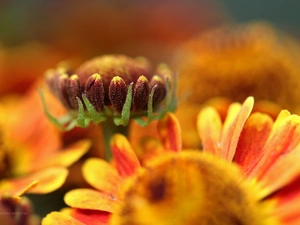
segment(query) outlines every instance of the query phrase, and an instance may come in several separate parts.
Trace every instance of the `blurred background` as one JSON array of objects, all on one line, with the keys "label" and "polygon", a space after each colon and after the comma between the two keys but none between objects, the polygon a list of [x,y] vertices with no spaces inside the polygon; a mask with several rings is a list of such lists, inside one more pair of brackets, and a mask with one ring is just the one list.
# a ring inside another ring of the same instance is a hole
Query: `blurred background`
[{"label": "blurred background", "polygon": [[[26,0],[22,1],[14,0],[1,0],[0,5],[0,84],[0,93],[6,93],[13,89],[22,92],[38,74],[42,74],[47,68],[56,66],[58,62],[67,59],[76,65],[83,60],[97,55],[109,53],[122,53],[133,57],[142,55],[147,57],[155,64],[159,62],[168,62],[175,49],[184,41],[208,29],[227,23],[246,22],[260,20],[265,20],[299,38],[300,15],[298,11],[300,4],[296,1],[285,1],[275,0],[268,4],[262,2],[258,0],[249,1],[229,0],[147,0],[129,0],[125,1],[117,0],[106,1],[102,0],[90,0],[86,1],[78,0]],[[8,77],[8,73],[14,74],[14,78]],[[9,86],[2,83],[9,82]]]},{"label": "blurred background", "polygon": [[[74,63],[97,55],[109,53],[123,53],[132,56],[144,55],[155,63],[163,61],[167,63],[174,50],[182,42],[208,29],[225,23],[242,22],[265,20],[294,35],[299,37],[300,15],[298,11],[300,4],[296,1],[285,1],[275,0],[268,4],[262,4],[260,0],[249,1],[227,0],[162,0],[129,0],[125,1],[115,0],[106,1],[102,0],[90,0],[86,1],[78,0],[28,0],[24,1],[12,0],[1,0],[0,5],[0,66],[0,77],[7,76],[3,73],[13,73],[22,80],[8,80],[13,88],[21,83],[26,85],[38,74],[50,66],[54,66],[63,59],[73,59]],[[24,74],[26,69],[33,64],[37,67],[29,74]],[[0,84],[0,93],[9,91],[9,87]],[[20,64],[18,68],[12,68],[11,61],[15,61],[13,65]],[[21,92],[25,87],[19,87]]]},{"label": "blurred background", "polygon": [[[37,78],[42,76],[45,70],[55,67],[60,61],[67,60],[75,66],[92,57],[103,54],[120,53],[134,57],[142,55],[148,58],[154,65],[160,62],[170,62],[173,54],[181,44],[202,32],[227,23],[241,23],[261,20],[269,22],[275,26],[293,35],[297,41],[300,35],[300,2],[276,0],[262,4],[262,1],[256,0],[249,1],[231,0],[130,0],[125,1],[117,0],[34,0],[0,0],[0,97],[10,94],[22,94],[34,83]],[[47,207],[36,207],[36,211],[42,216],[52,210],[58,210],[57,206],[62,204],[63,192],[56,193],[59,198],[52,198],[50,202],[45,199],[52,195],[41,197],[32,197],[37,205],[47,201]]]}]

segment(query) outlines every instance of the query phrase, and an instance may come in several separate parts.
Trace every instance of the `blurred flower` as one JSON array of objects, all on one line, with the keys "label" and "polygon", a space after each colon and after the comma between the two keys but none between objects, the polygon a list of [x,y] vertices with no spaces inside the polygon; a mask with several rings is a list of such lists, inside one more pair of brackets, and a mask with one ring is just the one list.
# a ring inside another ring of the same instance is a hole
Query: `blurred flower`
[{"label": "blurred flower", "polygon": [[[272,117],[276,118],[281,108],[285,108],[295,113],[300,112],[299,104],[300,94],[298,90],[300,87],[300,81],[299,77],[300,69],[298,62],[300,58],[300,48],[298,43],[286,34],[274,28],[270,25],[266,23],[249,23],[251,24],[233,25],[229,25],[214,29],[201,34],[186,42],[178,51],[175,57],[173,64],[179,70],[178,83],[178,96],[180,96],[178,102],[182,104],[178,109],[178,117],[183,126],[187,124],[195,124],[197,112],[207,100],[217,97],[227,98],[230,101],[242,101],[248,96],[254,96],[256,100],[255,108],[259,108],[259,111],[269,113]],[[189,143],[189,135],[196,137],[196,127],[192,125],[188,127],[183,127],[184,133],[183,142],[183,147],[199,147],[199,141],[195,139],[193,143]],[[185,110],[189,108],[189,116],[186,116]]]},{"label": "blurred flower", "polygon": [[[141,58],[134,60],[128,57],[121,55],[103,55],[105,56],[95,58],[85,63],[74,72],[67,68],[59,68],[56,70],[48,70],[46,74],[49,87],[56,96],[71,113],[75,111],[78,126],[85,127],[89,124],[85,118],[85,114],[83,110],[87,109],[91,120],[96,124],[100,122],[105,121],[107,117],[113,117],[116,125],[127,125],[130,116],[135,117],[147,116],[149,122],[156,117],[152,113],[157,111],[160,118],[171,106],[168,101],[172,94],[171,90],[172,74],[166,65],[160,65],[153,75],[150,70],[149,64],[145,59]],[[159,105],[166,97],[167,99],[163,107]]]},{"label": "blurred flower", "polygon": [[[11,196],[21,196],[24,192],[39,193],[49,193],[59,188],[64,182],[68,174],[68,170],[66,168],[79,159],[89,149],[90,141],[86,140],[82,140],[63,148],[61,141],[59,132],[45,117],[36,86],[35,86],[22,97],[19,96],[15,97],[10,96],[1,100],[0,105],[0,180],[0,196],[9,194]],[[49,104],[55,106],[54,100],[49,97]],[[56,112],[60,108],[56,106]]]},{"label": "blurred flower", "polygon": [[[176,123],[170,118],[164,121],[162,126],[169,130],[161,130],[162,153],[147,159],[142,167],[123,137],[117,136],[112,141],[115,156],[114,167],[98,159],[89,159],[83,169],[88,182],[99,191],[92,191],[88,189],[74,190],[65,195],[65,202],[75,208],[64,211],[72,215],[56,212],[49,214],[43,221],[43,225],[54,224],[63,224],[67,222],[74,224],[171,224],[198,224],[199,222],[207,224],[260,224],[298,224],[300,219],[299,210],[299,201],[300,195],[299,184],[300,170],[299,163],[300,117],[283,110],[275,121],[267,114],[259,113],[250,114],[254,103],[253,98],[249,97],[242,105],[238,103],[231,104],[223,125],[218,112],[212,107],[206,107],[200,112],[197,123],[200,135],[203,141],[204,152],[191,150],[180,151],[180,138]],[[108,214],[100,223],[96,216],[103,215],[103,211],[111,212],[110,219]]]},{"label": "blurred flower", "polygon": [[6,196],[2,196],[0,199],[0,220],[1,224],[10,225],[36,225],[40,224],[40,218],[36,215],[33,212],[33,208],[29,199],[25,197],[19,198],[21,197]]},{"label": "blurred flower", "polygon": [[[161,141],[156,140],[157,145],[156,148],[145,148],[144,158],[140,161],[125,136],[118,134],[114,135],[111,141],[111,147],[114,158],[111,164],[99,158],[89,158],[84,164],[82,169],[83,175],[86,180],[94,189],[81,188],[69,191],[66,195],[64,199],[67,205],[71,206],[72,208],[63,209],[62,212],[51,212],[43,221],[43,225],[52,224],[58,224],[67,221],[77,224],[107,224],[111,213],[114,213],[119,204],[122,204],[123,196],[122,187],[134,176],[135,176],[142,167],[142,163],[146,165],[149,160],[158,155],[164,154],[167,152],[179,151],[181,148],[179,123],[178,125],[176,118],[172,114],[168,113],[158,124],[158,128]],[[149,144],[154,143],[154,139],[149,139]]]}]

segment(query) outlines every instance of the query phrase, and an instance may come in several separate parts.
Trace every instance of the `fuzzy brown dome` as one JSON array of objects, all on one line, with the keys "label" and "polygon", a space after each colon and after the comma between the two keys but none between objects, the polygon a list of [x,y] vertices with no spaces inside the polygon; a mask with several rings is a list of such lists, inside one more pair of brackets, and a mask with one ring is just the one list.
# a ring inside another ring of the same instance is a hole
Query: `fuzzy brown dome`
[{"label": "fuzzy brown dome", "polygon": [[264,23],[252,23],[244,25],[236,25],[226,26],[209,31],[194,38],[184,44],[178,52],[173,63],[179,72],[179,97],[188,96],[188,102],[200,104],[213,97],[226,97],[235,101],[242,101],[248,96],[253,96],[258,103],[261,100],[267,100],[276,103],[282,107],[294,112],[300,111],[299,105],[300,101],[300,63],[300,48],[297,42],[268,24]]}]

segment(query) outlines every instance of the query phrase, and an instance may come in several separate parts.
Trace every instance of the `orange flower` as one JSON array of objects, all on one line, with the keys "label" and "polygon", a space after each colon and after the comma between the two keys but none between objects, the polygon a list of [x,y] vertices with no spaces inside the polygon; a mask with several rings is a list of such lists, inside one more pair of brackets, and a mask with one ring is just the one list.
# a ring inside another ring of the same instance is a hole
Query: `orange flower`
[{"label": "orange flower", "polygon": [[255,182],[260,189],[258,193],[258,202],[273,202],[271,216],[276,217],[281,224],[298,224],[300,220],[299,208],[300,194],[299,184],[300,180],[300,167],[298,162],[300,155],[300,117],[296,115],[291,115],[286,109],[281,112],[275,121],[268,115],[256,112],[250,115],[254,103],[253,98],[248,98],[243,105],[235,103],[229,107],[228,114],[224,123],[222,124],[220,117],[214,108],[210,107],[204,108],[199,114],[197,124],[200,136],[203,142],[203,150],[218,156],[230,162],[236,163],[242,171],[242,180],[249,180]]},{"label": "orange flower", "polygon": [[[82,171],[85,179],[94,189],[90,189],[84,188],[72,190],[66,194],[64,199],[67,205],[71,206],[72,208],[63,209],[62,212],[51,212],[43,221],[43,225],[54,224],[64,224],[64,222],[69,222],[73,224],[107,224],[111,213],[115,212],[123,200],[123,194],[122,190],[124,185],[142,169],[141,162],[136,155],[126,137],[120,134],[115,134],[111,140],[111,147],[114,158],[111,164],[99,158],[90,158],[84,163]],[[174,116],[168,113],[165,118],[159,121],[158,125],[161,141],[155,140],[161,146],[153,149],[151,153],[144,149],[146,152],[143,159],[145,163],[156,155],[160,155],[166,152],[175,152],[181,150],[180,133],[179,126]],[[149,143],[155,141],[152,138]]]},{"label": "orange flower", "polygon": [[[15,196],[21,196],[24,192],[37,193],[49,193],[59,188],[64,182],[69,172],[66,168],[82,156],[89,149],[90,141],[86,140],[82,140],[72,144],[63,149],[58,130],[45,117],[38,93],[35,87],[22,97],[8,97],[6,100],[2,99],[0,107],[0,123],[1,127],[0,146],[0,197],[4,195]],[[52,100],[49,104],[54,104]]]}]

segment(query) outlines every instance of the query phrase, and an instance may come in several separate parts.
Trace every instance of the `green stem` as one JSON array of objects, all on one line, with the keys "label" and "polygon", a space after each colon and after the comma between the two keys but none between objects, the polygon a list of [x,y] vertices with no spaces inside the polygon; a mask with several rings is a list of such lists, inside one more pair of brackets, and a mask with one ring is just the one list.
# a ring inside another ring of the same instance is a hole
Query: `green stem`
[{"label": "green stem", "polygon": [[119,126],[116,125],[111,117],[108,117],[105,121],[101,122],[100,125],[102,127],[102,131],[104,139],[105,151],[105,159],[108,161],[110,161],[112,157],[112,153],[110,143],[110,141],[113,135],[118,133],[128,137],[129,131],[129,124],[126,126],[119,125]]}]

